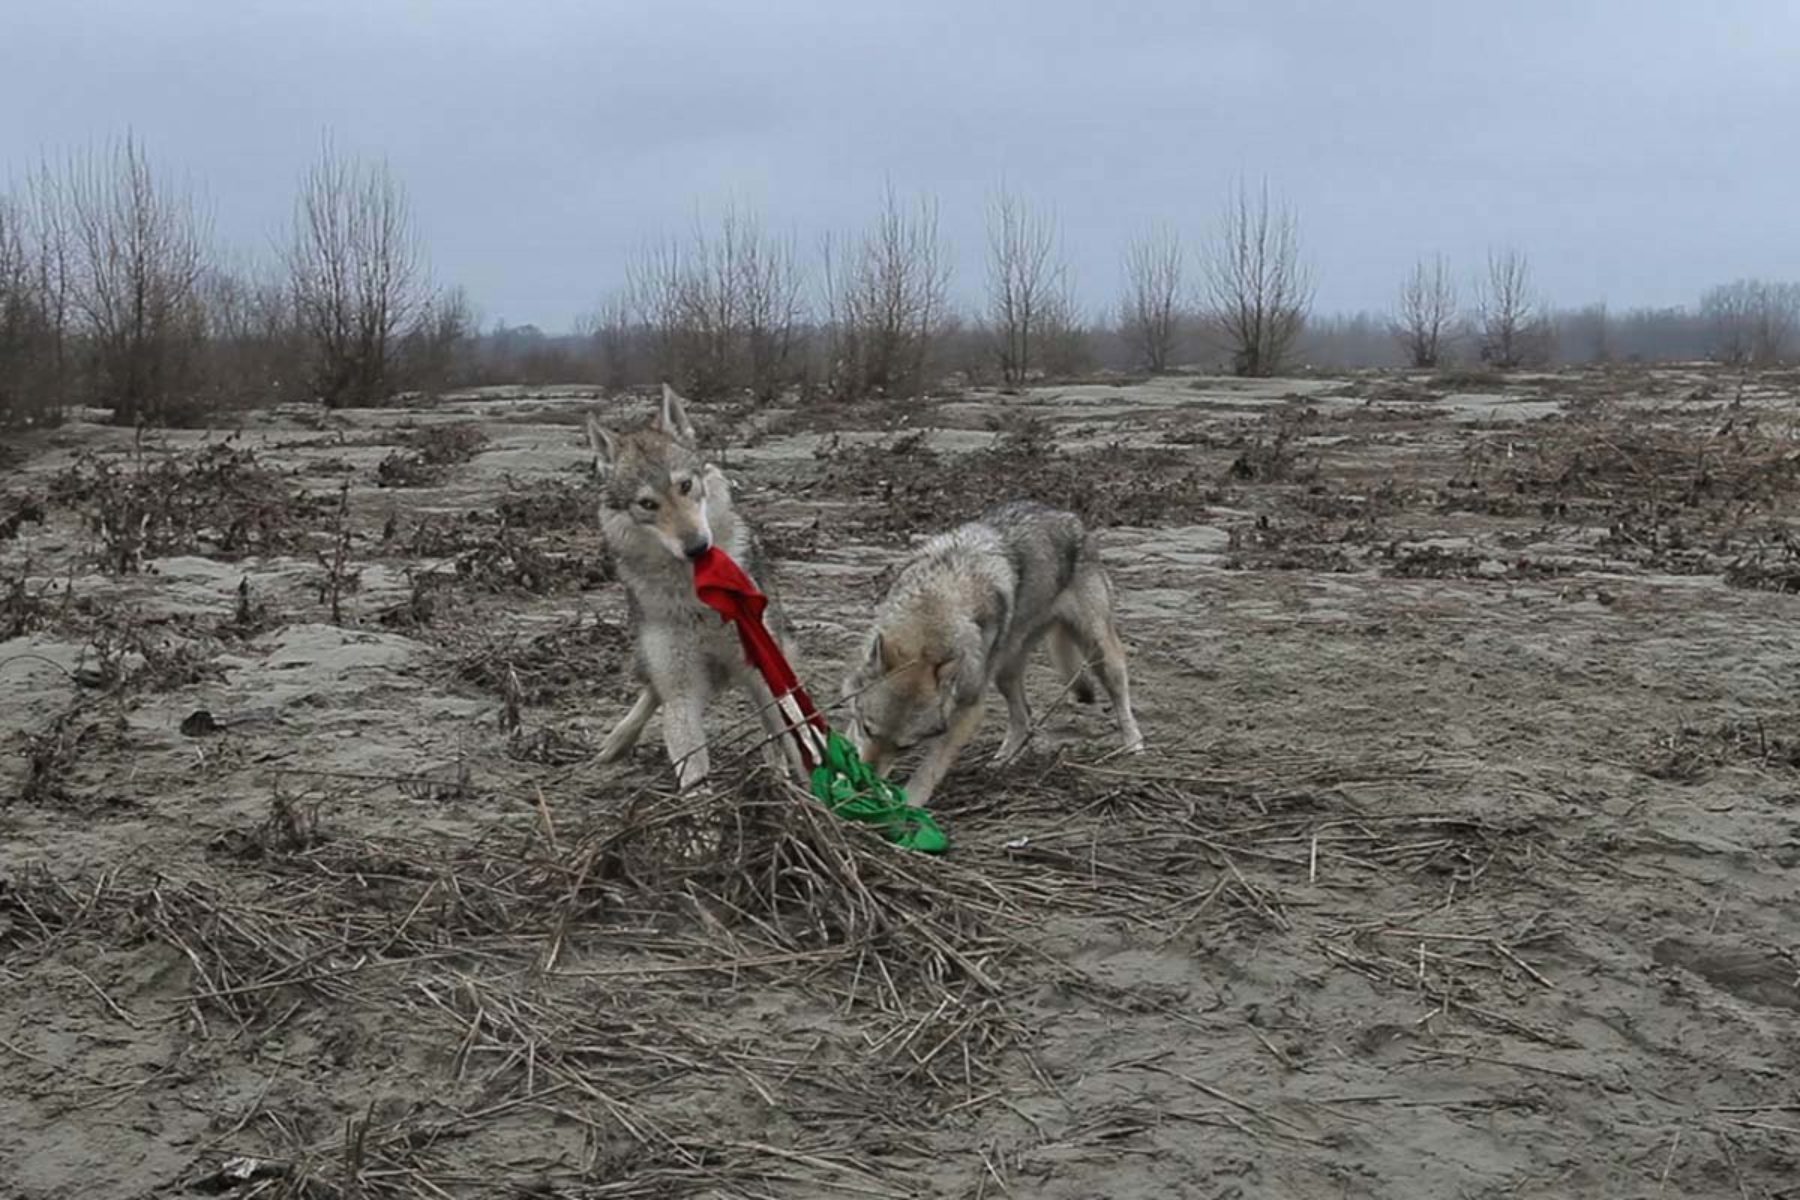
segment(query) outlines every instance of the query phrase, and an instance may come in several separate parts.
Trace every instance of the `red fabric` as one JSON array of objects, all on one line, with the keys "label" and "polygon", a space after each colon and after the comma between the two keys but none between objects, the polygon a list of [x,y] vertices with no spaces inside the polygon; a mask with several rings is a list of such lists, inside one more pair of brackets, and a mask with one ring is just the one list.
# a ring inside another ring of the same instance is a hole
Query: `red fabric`
[{"label": "red fabric", "polygon": [[749,663],[760,672],[775,698],[793,695],[807,721],[823,733],[828,728],[761,619],[768,600],[732,558],[715,546],[696,560],[694,570],[695,590],[699,599],[735,626]]}]

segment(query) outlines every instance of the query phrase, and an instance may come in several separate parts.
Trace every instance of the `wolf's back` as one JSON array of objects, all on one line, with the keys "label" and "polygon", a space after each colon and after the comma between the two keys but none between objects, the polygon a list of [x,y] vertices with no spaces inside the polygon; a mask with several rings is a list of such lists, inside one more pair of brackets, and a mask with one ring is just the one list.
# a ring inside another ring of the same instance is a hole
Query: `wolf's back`
[{"label": "wolf's back", "polygon": [[1089,552],[1088,534],[1078,515],[1034,502],[1019,501],[1000,504],[984,512],[978,522],[992,528],[999,538],[1011,566],[1021,602],[1040,596],[1045,603],[1069,585]]}]

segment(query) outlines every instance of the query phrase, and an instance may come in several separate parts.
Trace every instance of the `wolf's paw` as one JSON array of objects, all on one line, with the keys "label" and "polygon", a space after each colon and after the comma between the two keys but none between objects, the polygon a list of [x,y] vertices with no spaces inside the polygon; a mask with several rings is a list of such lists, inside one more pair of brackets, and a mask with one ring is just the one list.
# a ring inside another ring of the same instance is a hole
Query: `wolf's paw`
[{"label": "wolf's paw", "polygon": [[1004,743],[989,761],[990,767],[999,768],[1007,766],[1017,761],[1029,746],[1029,739],[1015,743]]}]

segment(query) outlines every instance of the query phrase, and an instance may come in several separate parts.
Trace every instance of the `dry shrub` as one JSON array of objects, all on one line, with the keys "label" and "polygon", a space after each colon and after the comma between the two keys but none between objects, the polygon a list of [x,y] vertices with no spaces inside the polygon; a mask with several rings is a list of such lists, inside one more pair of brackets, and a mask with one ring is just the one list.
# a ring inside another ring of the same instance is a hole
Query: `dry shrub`
[{"label": "dry shrub", "polygon": [[592,530],[596,527],[601,490],[596,480],[578,482],[552,480],[524,488],[511,488],[500,498],[496,507],[497,517],[507,526],[528,530]]},{"label": "dry shrub", "polygon": [[1252,524],[1232,527],[1228,535],[1228,553],[1223,565],[1228,570],[1297,570],[1346,573],[1357,569],[1341,543],[1357,540],[1355,525],[1335,536],[1323,522],[1312,521],[1294,525],[1280,523],[1263,516]]},{"label": "dry shrub", "polygon": [[46,516],[44,502],[38,497],[29,494],[0,496],[0,541],[6,541],[17,537],[24,525],[29,523],[42,525]]},{"label": "dry shrub", "polygon": [[1767,505],[1800,489],[1800,451],[1792,437],[1769,433],[1754,425],[1730,425],[1716,432],[1621,423],[1581,424],[1560,431],[1552,428],[1531,444],[1532,453],[1501,472],[1500,481],[1523,493],[1552,496],[1561,500],[1615,500],[1648,498],[1693,507],[1711,502]]},{"label": "dry shrub", "polygon": [[74,674],[77,683],[117,694],[132,692],[163,692],[223,678],[224,671],[213,663],[217,647],[210,639],[183,637],[178,630],[147,623],[137,614],[113,610],[99,612],[90,625],[82,659]]},{"label": "dry shrub", "polygon": [[1737,765],[1752,765],[1761,769],[1800,770],[1800,723],[1786,713],[1766,719],[1760,716],[1727,720],[1711,726],[1684,723],[1671,732],[1657,735],[1646,750],[1644,772],[1654,778],[1685,784],[1699,783],[1719,769]]},{"label": "dry shrub", "polygon": [[1404,578],[1466,578],[1478,575],[1487,556],[1471,549],[1447,548],[1436,545],[1405,547],[1392,546],[1387,548],[1388,563],[1381,572],[1389,577]]},{"label": "dry shrub", "polygon": [[1551,424],[1530,443],[1480,442],[1465,453],[1470,477],[1441,499],[1441,507],[1517,516],[1535,512],[1543,518],[1605,527],[1597,545],[1610,554],[1645,567],[1676,574],[1723,574],[1734,586],[1794,591],[1796,554],[1787,514],[1800,490],[1800,452],[1790,431],[1771,431],[1737,417],[1718,430],[1592,421]]},{"label": "dry shrub", "polygon": [[610,553],[593,529],[598,499],[592,486],[556,482],[538,487],[511,491],[500,499],[494,511],[472,510],[452,518],[427,517],[414,528],[405,548],[410,557],[453,560],[448,567],[415,574],[415,596],[449,583],[487,593],[541,595],[600,586],[616,577]]},{"label": "dry shrub", "polygon": [[1506,385],[1506,376],[1499,371],[1484,367],[1453,367],[1431,376],[1426,382],[1426,386],[1439,392],[1478,391],[1484,392],[1502,390]]},{"label": "dry shrub", "polygon": [[190,553],[228,560],[289,550],[306,540],[311,526],[330,508],[330,498],[289,490],[275,472],[262,466],[250,449],[240,449],[227,441],[206,446],[190,454],[171,453],[153,459],[140,448],[129,464],[108,460],[87,450],[51,481],[50,501],[78,510],[100,542],[100,562],[105,570],[120,574],[140,572],[145,557]]},{"label": "dry shrub", "polygon": [[815,492],[865,501],[857,516],[864,528],[898,541],[922,530],[936,530],[974,518],[993,505],[1014,500],[1033,500],[1077,513],[1090,528],[1189,524],[1201,519],[1223,496],[1209,475],[1181,452],[1113,446],[1095,451],[1068,451],[1057,447],[1047,426],[1035,422],[1020,424],[986,449],[955,455],[932,455],[908,433],[883,449],[826,445],[818,455],[827,463],[823,477],[814,487]]},{"label": "dry shrub", "polygon": [[22,564],[14,571],[0,576],[0,642],[24,636],[48,626],[52,622],[51,585],[47,583],[35,588],[30,585],[29,564]]},{"label": "dry shrub", "polygon": [[394,449],[376,466],[375,481],[379,488],[411,488],[432,486],[441,481],[445,473],[444,468],[427,463],[421,454],[408,450]]},{"label": "dry shrub", "polygon": [[535,707],[567,698],[589,698],[613,694],[633,648],[629,630],[598,618],[588,621],[578,616],[572,623],[555,627],[524,642],[493,645],[463,656],[455,668],[455,678],[502,696],[515,691],[519,703]]},{"label": "dry shrub", "polygon": [[486,435],[474,421],[424,426],[406,434],[404,445],[393,450],[377,465],[375,479],[377,486],[384,488],[409,488],[433,486],[443,481],[451,467],[471,461],[488,441]]},{"label": "dry shrub", "polygon": [[1800,541],[1783,529],[1775,545],[1757,548],[1738,557],[1725,568],[1724,578],[1731,587],[1800,594]]},{"label": "dry shrub", "polygon": [[1256,438],[1245,444],[1226,471],[1227,479],[1238,482],[1278,483],[1314,478],[1318,475],[1317,463],[1309,470],[1301,470],[1299,452],[1292,446],[1290,434],[1283,429],[1271,439]]},{"label": "dry shrub", "polygon": [[571,550],[554,550],[540,547],[518,531],[502,525],[486,542],[461,553],[455,561],[455,577],[466,585],[488,593],[520,593],[539,595],[598,587],[614,578],[613,566],[603,547],[581,547]]},{"label": "dry shrub", "polygon": [[116,741],[123,724],[123,716],[104,716],[83,697],[63,710],[40,732],[22,734],[20,750],[26,765],[25,777],[15,796],[26,805],[64,807],[82,804],[84,799],[72,790],[72,776],[81,763],[110,742]]},{"label": "dry shrub", "polygon": [[470,422],[430,425],[416,431],[408,441],[424,464],[435,467],[447,467],[471,461],[489,440],[478,424]]}]

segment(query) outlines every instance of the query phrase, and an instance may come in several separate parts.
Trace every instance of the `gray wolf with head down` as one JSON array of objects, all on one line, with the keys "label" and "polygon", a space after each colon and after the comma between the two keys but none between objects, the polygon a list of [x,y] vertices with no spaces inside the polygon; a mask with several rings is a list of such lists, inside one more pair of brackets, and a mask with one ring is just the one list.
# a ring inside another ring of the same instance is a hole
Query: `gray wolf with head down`
[{"label": "gray wolf with head down", "polygon": [[664,743],[683,791],[704,781],[710,766],[703,716],[712,697],[726,687],[744,688],[768,735],[764,755],[775,765],[799,769],[799,761],[765,682],[747,663],[735,630],[696,598],[692,562],[715,545],[731,555],[770,600],[763,619],[785,654],[792,658],[789,631],[762,549],[747,521],[734,510],[729,484],[722,472],[702,458],[683,399],[665,383],[659,409],[645,429],[614,432],[589,415],[587,430],[602,483],[600,526],[626,592],[635,639],[634,673],[643,686],[636,702],[602,745],[600,762],[616,761],[633,749],[650,718],[661,710]]},{"label": "gray wolf with head down", "polygon": [[1054,663],[1078,700],[1092,703],[1094,673],[1107,694],[1126,751],[1141,751],[1144,740],[1131,711],[1125,652],[1114,621],[1112,587],[1092,540],[1076,515],[1030,502],[998,505],[970,523],[931,538],[905,563],[878,610],[874,626],[842,689],[854,720],[859,751],[882,774],[900,752],[923,743],[925,756],[906,785],[909,801],[923,806],[980,724],[985,692],[991,684],[1007,702],[1008,728],[995,762],[1007,762],[1022,750],[1032,732],[1023,682],[1031,651],[1047,637]]}]

